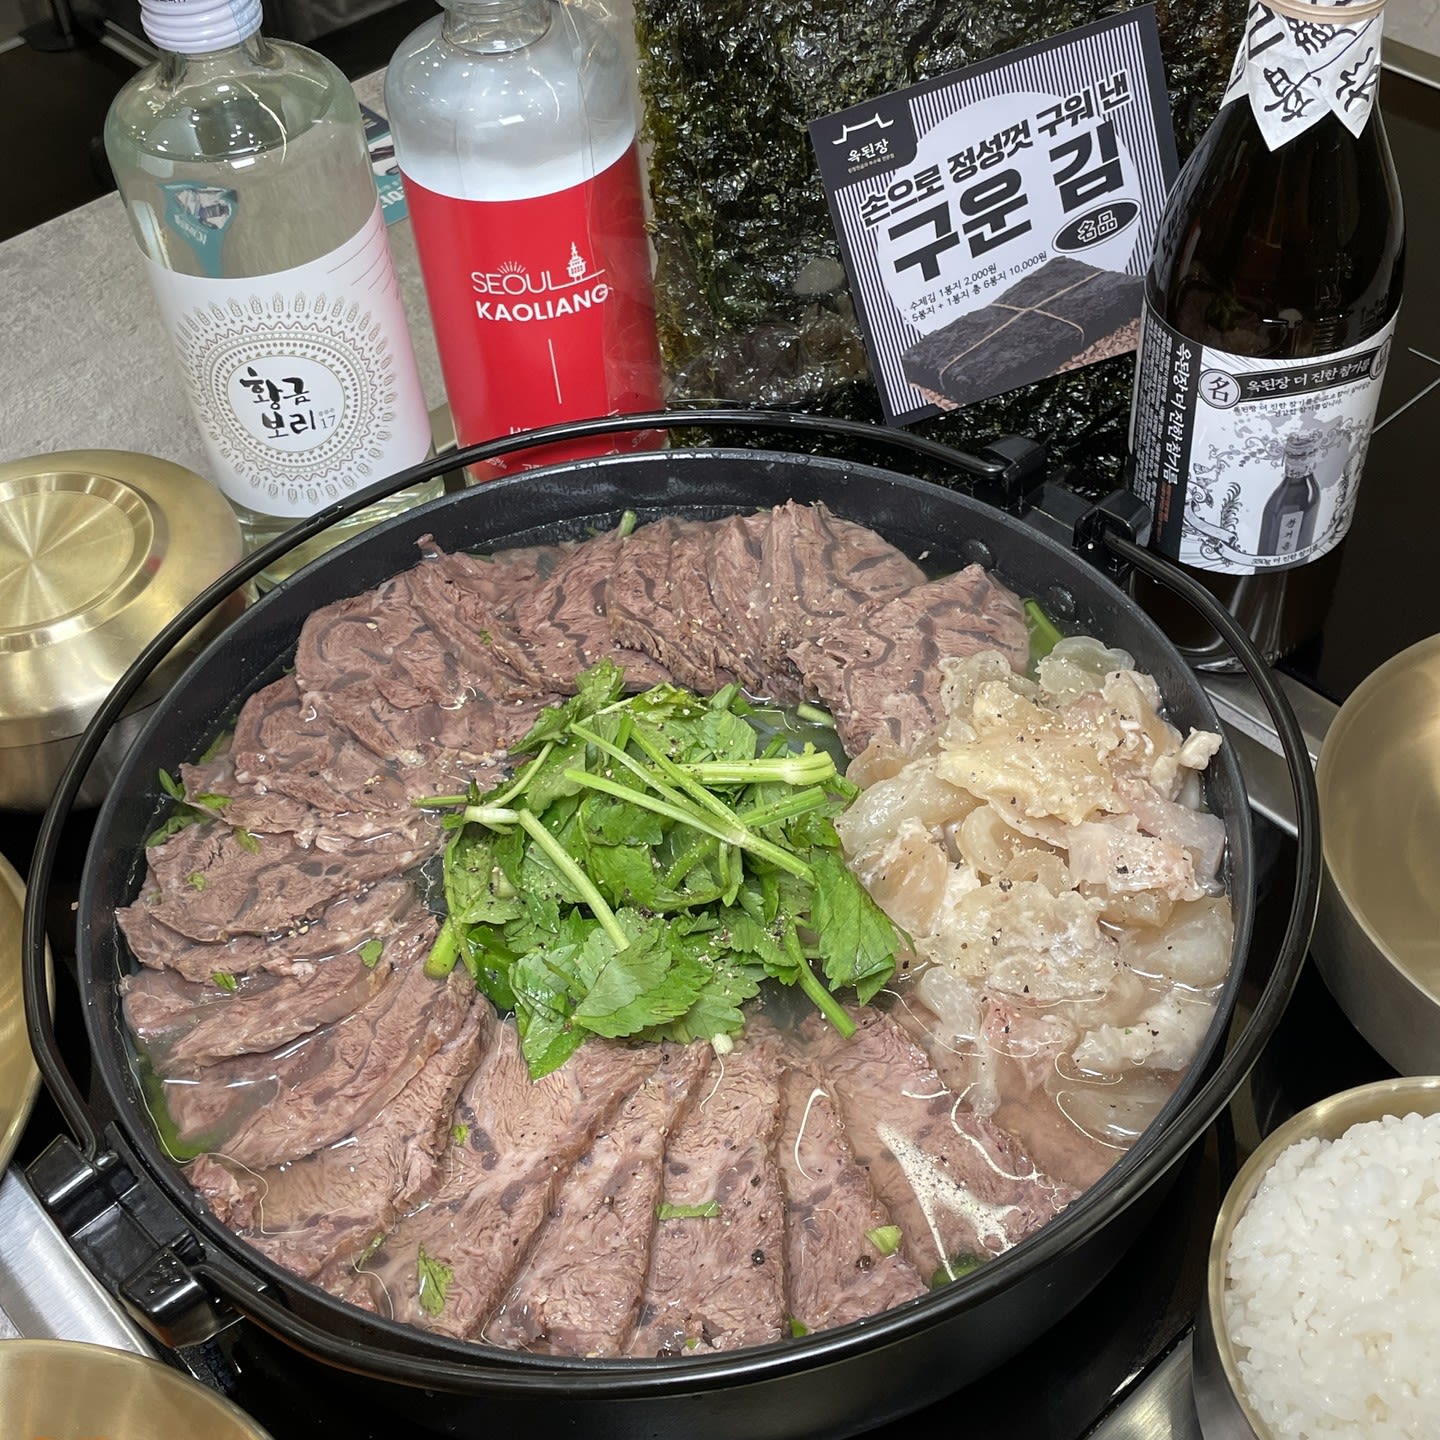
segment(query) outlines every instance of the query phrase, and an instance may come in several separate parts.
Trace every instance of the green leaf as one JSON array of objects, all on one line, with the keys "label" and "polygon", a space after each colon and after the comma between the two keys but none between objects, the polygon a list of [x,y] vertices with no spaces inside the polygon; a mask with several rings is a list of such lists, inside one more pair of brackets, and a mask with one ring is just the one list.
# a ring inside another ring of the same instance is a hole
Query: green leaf
[{"label": "green leaf", "polygon": [[659,1221],[690,1219],[702,1219],[717,1218],[721,1213],[721,1208],[718,1202],[714,1200],[700,1204],[680,1204],[660,1203],[656,1208],[656,1216]]},{"label": "green leaf", "polygon": [[239,983],[237,979],[232,973],[218,970],[211,974],[212,981],[222,990],[233,993],[237,991]]},{"label": "green leaf", "polygon": [[867,1230],[866,1237],[882,1256],[891,1256],[898,1251],[902,1238],[902,1229],[897,1225],[890,1224]]},{"label": "green leaf", "polygon": [[371,938],[361,945],[358,952],[363,964],[370,969],[374,969],[382,956],[384,948],[384,941],[378,938]]},{"label": "green leaf", "polygon": [[258,839],[252,832],[242,827],[236,827],[233,832],[234,838],[241,848],[252,854],[259,853],[261,847]]},{"label": "green leaf", "polygon": [[450,1284],[453,1280],[453,1269],[429,1256],[423,1244],[419,1247],[417,1268],[418,1300],[421,1309],[428,1315],[437,1316],[443,1312]]},{"label": "green leaf", "polygon": [[461,1122],[455,1124],[451,1130],[451,1137],[456,1147],[462,1147],[467,1143],[470,1132],[470,1128],[468,1124]]},{"label": "green leaf", "polygon": [[833,851],[812,852],[811,859],[816,878],[815,901],[811,919],[830,988],[854,987],[860,1004],[868,1003],[893,975],[898,934],[893,924],[846,867],[842,857]]}]

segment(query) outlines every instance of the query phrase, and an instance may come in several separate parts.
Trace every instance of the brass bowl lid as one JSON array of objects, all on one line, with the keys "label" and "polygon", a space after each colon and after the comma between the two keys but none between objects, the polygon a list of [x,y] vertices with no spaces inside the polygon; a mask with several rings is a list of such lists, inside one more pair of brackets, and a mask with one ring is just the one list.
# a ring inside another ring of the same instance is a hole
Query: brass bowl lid
[{"label": "brass bowl lid", "polygon": [[[85,450],[61,452],[0,464],[0,748],[43,743],[77,735],[144,646],[188,602],[239,560],[243,549],[236,517],[218,490],[195,473],[167,461],[123,451]],[[157,672],[144,699],[152,698],[174,674]]]},{"label": "brass bowl lid", "polygon": [[0,1342],[0,1440],[35,1440],[39,1437],[103,1437],[108,1440],[269,1440],[265,1431],[228,1400],[166,1364],[131,1352],[64,1340],[12,1339]]}]

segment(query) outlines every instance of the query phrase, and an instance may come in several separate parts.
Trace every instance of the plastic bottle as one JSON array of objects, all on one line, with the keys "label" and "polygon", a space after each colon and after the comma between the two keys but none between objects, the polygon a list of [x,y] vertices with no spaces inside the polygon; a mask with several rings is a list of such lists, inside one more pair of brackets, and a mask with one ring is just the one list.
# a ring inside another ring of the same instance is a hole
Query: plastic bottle
[{"label": "plastic bottle", "polygon": [[[656,409],[663,400],[639,159],[633,61],[613,16],[595,0],[443,0],[446,11],[419,28],[399,47],[388,69],[385,95],[457,437],[462,445],[570,419]],[[486,473],[602,450],[655,444],[649,433],[565,448],[551,446]]]},{"label": "plastic bottle", "polygon": [[[1289,653],[1317,633],[1325,617],[1369,442],[1401,294],[1405,242],[1401,198],[1380,111],[1372,107],[1379,78],[1382,0],[1345,5],[1306,0],[1252,1],[1243,46],[1218,116],[1188,160],[1168,200],[1149,273],[1131,424],[1131,484],[1155,511],[1152,547],[1180,561],[1228,606],[1269,661]],[[1136,591],[1198,668],[1227,670],[1233,663],[1218,637],[1152,585]],[[1290,485],[1285,543],[1276,548],[1275,505],[1267,532],[1265,510],[1290,456],[1303,454],[1307,476]]]},{"label": "plastic bottle", "polygon": [[[349,82],[331,62],[304,47],[263,37],[259,0],[141,0],[145,31],[163,54],[118,93],[104,127],[107,154],[176,352],[215,480],[236,510],[247,545],[252,548],[332,502],[423,460],[432,447],[429,421],[378,200],[359,108]],[[439,490],[439,482],[392,497],[327,533],[263,578],[273,582],[318,550]]]}]

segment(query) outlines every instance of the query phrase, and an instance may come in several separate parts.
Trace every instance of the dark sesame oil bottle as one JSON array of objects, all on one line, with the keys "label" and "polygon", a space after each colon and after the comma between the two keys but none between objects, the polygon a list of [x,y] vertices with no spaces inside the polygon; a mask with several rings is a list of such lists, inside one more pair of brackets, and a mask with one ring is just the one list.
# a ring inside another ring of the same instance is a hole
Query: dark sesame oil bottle
[{"label": "dark sesame oil bottle", "polygon": [[[1305,0],[1253,0],[1241,50],[1219,113],[1183,169],[1166,204],[1148,277],[1130,432],[1129,484],[1153,508],[1152,548],[1176,561],[1225,603],[1269,662],[1291,652],[1320,630],[1338,567],[1340,545],[1352,517],[1401,295],[1405,239],[1401,198],[1375,92],[1379,75],[1382,0],[1350,4]],[[1198,669],[1229,669],[1234,663],[1218,635],[1157,585],[1140,580],[1136,594]],[[1298,483],[1297,456],[1304,456],[1304,483]]]}]

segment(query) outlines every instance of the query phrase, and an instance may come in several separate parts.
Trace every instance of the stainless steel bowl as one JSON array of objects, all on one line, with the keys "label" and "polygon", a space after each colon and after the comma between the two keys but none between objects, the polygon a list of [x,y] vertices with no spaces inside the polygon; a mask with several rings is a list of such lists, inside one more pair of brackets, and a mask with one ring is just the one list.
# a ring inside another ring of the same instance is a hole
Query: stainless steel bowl
[{"label": "stainless steel bowl", "polygon": [[[239,526],[227,502],[209,482],[176,464],[127,452],[86,449],[0,463],[0,810],[43,809],[86,724],[126,669],[164,624],[241,557]],[[142,692],[93,765],[77,800],[85,808],[99,803],[113,779],[115,764],[140,726],[139,714],[165,690],[197,642],[233,619],[242,606],[239,596],[185,640]]]},{"label": "stainless steel bowl", "polygon": [[265,1431],[227,1400],[161,1362],[126,1351],[61,1340],[0,1340],[0,1440],[37,1440],[41,1437],[104,1437],[109,1440],[268,1440]]},{"label": "stainless steel bowl", "polygon": [[1227,1258],[1232,1233],[1267,1172],[1287,1147],[1307,1138],[1337,1139],[1353,1124],[1412,1113],[1429,1115],[1440,1112],[1440,1076],[1398,1078],[1366,1085],[1331,1096],[1303,1111],[1271,1133],[1253,1153],[1228,1190],[1217,1217],[1208,1260],[1207,1302],[1197,1320],[1193,1344],[1193,1388],[1196,1407],[1205,1440],[1271,1440],[1272,1434],[1246,1398],[1239,1376],[1235,1351],[1226,1328],[1224,1310]]},{"label": "stainless steel bowl", "polygon": [[1326,871],[1312,951],[1326,984],[1355,1027],[1392,1067],[1404,1074],[1440,1074],[1440,895],[1435,858],[1440,842],[1440,638],[1439,634],[1406,649],[1373,672],[1343,704],[1326,737],[1316,771]]}]

